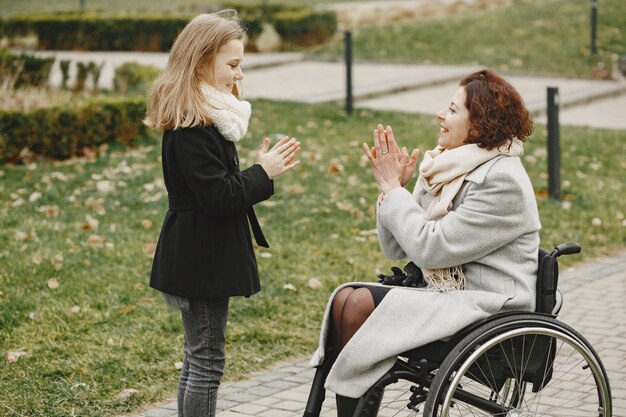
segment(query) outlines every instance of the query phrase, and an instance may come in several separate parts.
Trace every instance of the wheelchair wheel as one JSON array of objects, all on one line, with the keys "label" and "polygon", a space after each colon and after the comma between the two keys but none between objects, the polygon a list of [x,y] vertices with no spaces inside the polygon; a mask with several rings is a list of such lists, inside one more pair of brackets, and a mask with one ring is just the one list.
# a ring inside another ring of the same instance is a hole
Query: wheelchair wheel
[{"label": "wheelchair wheel", "polygon": [[448,355],[435,374],[425,404],[424,417],[486,416],[515,417],[548,416],[590,416],[611,417],[611,396],[607,374],[596,352],[580,334],[568,326],[550,317],[533,314],[519,314],[487,322],[464,338]]}]

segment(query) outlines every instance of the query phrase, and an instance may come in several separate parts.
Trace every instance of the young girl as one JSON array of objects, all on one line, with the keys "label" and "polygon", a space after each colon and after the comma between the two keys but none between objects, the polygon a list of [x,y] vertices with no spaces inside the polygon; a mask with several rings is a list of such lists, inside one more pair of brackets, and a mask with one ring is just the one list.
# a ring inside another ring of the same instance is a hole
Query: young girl
[{"label": "young girl", "polygon": [[217,393],[225,363],[224,347],[229,296],[249,296],[261,290],[250,231],[251,226],[257,245],[268,247],[254,212],[253,205],[269,198],[274,192],[273,179],[299,165],[296,159],[301,144],[293,138],[284,137],[269,150],[269,139],[264,139],[252,166],[241,172],[235,143],[245,137],[251,112],[250,103],[239,100],[237,83],[244,79],[241,65],[243,58],[243,30],[236,18],[219,13],[199,15],[182,30],[171,49],[168,62],[162,74],[156,81],[149,99],[145,125],[164,130],[162,145],[162,167],[169,203],[153,262],[150,285],[165,294],[167,304],[181,309],[184,328],[184,359],[178,391],[178,415],[182,417],[215,416]]}]

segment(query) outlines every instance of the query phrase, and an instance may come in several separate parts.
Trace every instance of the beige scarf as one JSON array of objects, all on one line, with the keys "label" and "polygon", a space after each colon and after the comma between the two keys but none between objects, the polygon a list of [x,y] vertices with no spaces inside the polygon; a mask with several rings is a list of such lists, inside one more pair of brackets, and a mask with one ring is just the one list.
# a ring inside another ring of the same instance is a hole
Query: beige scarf
[{"label": "beige scarf", "polygon": [[[468,144],[449,150],[439,146],[432,150],[425,153],[423,160],[419,167],[419,176],[414,193],[417,197],[419,203],[419,191],[424,190],[435,197],[426,211],[426,217],[431,220],[438,220],[442,218],[450,211],[453,199],[462,187],[465,177],[476,168],[486,162],[500,155],[517,157],[523,155],[523,143],[517,139],[513,139],[509,144],[489,150],[479,147],[475,144]],[[461,265],[448,268],[442,268],[433,270],[423,269],[426,281],[437,290],[443,291],[463,289],[465,279]]]},{"label": "beige scarf", "polygon": [[205,108],[212,120],[212,123],[227,140],[234,142],[241,140],[246,134],[251,113],[251,106],[249,102],[237,99],[233,94],[224,94],[208,84],[202,84],[201,89],[207,104]]}]

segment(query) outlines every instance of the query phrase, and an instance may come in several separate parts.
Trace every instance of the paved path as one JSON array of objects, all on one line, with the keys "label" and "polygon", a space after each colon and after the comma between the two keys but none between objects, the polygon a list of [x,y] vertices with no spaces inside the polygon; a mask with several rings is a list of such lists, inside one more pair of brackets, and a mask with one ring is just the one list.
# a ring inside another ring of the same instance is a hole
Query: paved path
[{"label": "paved path", "polygon": [[[602,259],[562,272],[560,285],[565,297],[565,304],[559,319],[570,324],[586,336],[599,353],[604,362],[610,377],[615,400],[614,416],[626,416],[626,305],[626,251],[618,256]],[[356,63],[354,67],[354,87],[355,107],[433,114],[446,105],[457,87],[458,79],[476,68],[426,65],[401,65]],[[309,61],[301,54],[246,54],[244,91],[247,98],[266,98],[311,103],[342,101],[345,94],[345,69],[341,63]],[[518,89],[539,123],[545,123],[546,89],[550,86],[559,87],[561,111],[560,122],[564,124],[626,130],[626,82],[513,76],[507,77]],[[303,358],[257,375],[245,381],[224,384],[219,393],[218,417],[293,417],[302,416],[314,370],[307,366],[307,360]],[[130,53],[107,53],[41,52],[58,58],[51,77],[53,83],[60,84],[59,59],[105,62],[100,86],[110,88],[115,67],[128,60],[163,67],[167,58],[166,54]],[[176,417],[176,405],[174,399],[136,413],[132,417]],[[334,399],[328,393],[321,416],[335,416]]]},{"label": "paved path", "polygon": [[[575,328],[586,337],[599,354],[609,375],[614,401],[614,417],[626,417],[626,325],[626,251],[613,257],[599,259],[561,272],[559,285],[564,295],[564,304],[559,319]],[[314,372],[307,364],[306,358],[280,365],[270,371],[254,375],[249,380],[224,384],[220,390],[217,417],[301,417],[305,406]],[[177,417],[175,399],[131,415],[134,417]],[[335,417],[334,397],[327,393],[321,417]]]},{"label": "paved path", "polygon": [[[353,95],[356,107],[417,113],[434,114],[447,105],[450,98],[457,89],[459,78],[478,68],[470,66],[457,66],[355,63],[353,67]],[[245,72],[244,93],[246,98],[264,98],[308,103],[341,102],[345,97],[345,65],[340,62],[322,62],[305,59],[305,55],[297,53],[255,54],[249,53],[245,55],[244,68]],[[584,80],[549,77],[506,76],[513,85],[518,89],[538,123],[546,123],[546,87],[559,87],[561,113],[559,117],[561,124],[626,130],[626,80],[612,81]],[[84,52],[61,51],[57,52],[37,52],[38,55],[58,57],[51,74],[51,83],[59,86],[61,78],[58,61],[65,59],[76,61],[104,63],[99,86],[110,90],[115,68],[125,62],[134,61],[163,68],[167,60],[166,53]],[[71,78],[76,70],[73,64],[70,69]]]}]

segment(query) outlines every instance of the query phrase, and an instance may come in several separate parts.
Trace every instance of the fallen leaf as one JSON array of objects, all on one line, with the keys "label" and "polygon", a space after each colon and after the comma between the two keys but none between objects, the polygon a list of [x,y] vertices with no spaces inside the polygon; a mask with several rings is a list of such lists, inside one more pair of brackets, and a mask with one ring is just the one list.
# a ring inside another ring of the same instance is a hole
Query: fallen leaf
[{"label": "fallen leaf", "polygon": [[308,286],[312,289],[318,289],[322,288],[322,283],[318,280],[319,279],[313,278],[308,281]]},{"label": "fallen leaf", "polygon": [[52,278],[48,280],[47,284],[48,288],[53,289],[57,289],[59,286],[60,285],[57,279],[58,278]]},{"label": "fallen leaf", "polygon": [[59,207],[55,205],[56,206],[42,206],[38,208],[38,211],[45,214],[50,217],[56,217],[59,215],[60,211]]},{"label": "fallen leaf", "polygon": [[592,219],[592,225],[595,226],[601,226],[602,224],[602,220],[600,218],[596,217]]},{"label": "fallen leaf", "polygon": [[152,222],[149,220],[142,220],[141,224],[142,224],[143,227],[147,229],[151,227],[152,226]]},{"label": "fallen leaf", "polygon": [[329,173],[334,174],[338,174],[342,172],[343,172],[344,169],[342,165],[340,164],[333,164],[329,167],[328,171]]},{"label": "fallen leaf", "polygon": [[135,283],[133,286],[133,288],[137,290],[141,290],[145,289],[145,285],[142,283]]},{"label": "fallen leaf", "polygon": [[20,231],[16,231],[14,237],[15,240],[20,241],[26,240],[29,238],[29,234],[25,232]]},{"label": "fallen leaf", "polygon": [[78,306],[73,306],[70,310],[70,311],[72,314],[76,314],[80,312],[81,310],[82,309]]},{"label": "fallen leaf", "polygon": [[99,191],[104,193],[108,193],[114,190],[114,187],[111,181],[106,180],[96,181],[96,187]]},{"label": "fallen leaf", "polygon": [[183,362],[178,361],[180,362],[175,362],[175,364],[174,365],[177,370],[179,370],[183,368]]},{"label": "fallen leaf", "polygon": [[156,249],[156,244],[155,242],[151,242],[143,245],[143,252],[150,257],[153,257]]},{"label": "fallen leaf", "polygon": [[136,306],[132,305],[127,305],[121,309],[121,311],[123,314],[127,314],[135,310],[136,310]]},{"label": "fallen leaf", "polygon": [[261,252],[259,256],[262,258],[270,258],[272,257],[272,253],[268,252]]},{"label": "fallen leaf", "polygon": [[283,284],[283,289],[288,290],[295,291],[297,290],[295,286],[291,284],[285,284],[284,286]]},{"label": "fallen leaf", "polygon": [[92,247],[102,247],[105,239],[102,236],[93,234],[89,236],[88,241],[88,245]]},{"label": "fallen leaf", "polygon": [[97,229],[99,225],[99,221],[93,217],[89,215],[86,215],[85,218],[87,222],[87,223],[91,228],[92,229]]},{"label": "fallen leaf", "polygon": [[42,193],[37,191],[34,191],[29,197],[29,201],[32,203],[38,200],[42,197]]},{"label": "fallen leaf", "polygon": [[58,271],[62,269],[62,263],[64,259],[62,254],[56,254],[51,261],[52,264],[55,270]]},{"label": "fallen leaf", "polygon": [[31,312],[29,313],[28,314],[28,318],[36,322],[42,322],[43,320],[41,316],[37,313],[35,312]]},{"label": "fallen leaf", "polygon": [[292,185],[287,185],[283,187],[284,191],[288,194],[290,195],[299,194],[306,192],[306,190],[302,185],[298,184],[294,184]]},{"label": "fallen leaf", "polygon": [[131,397],[139,392],[136,389],[132,388],[127,388],[122,390],[117,394],[118,399],[119,398],[126,398]]},{"label": "fallen leaf", "polygon": [[7,361],[12,363],[16,362],[21,358],[28,355],[28,353],[22,350],[17,350],[19,351],[11,351],[7,352],[6,359]]}]

